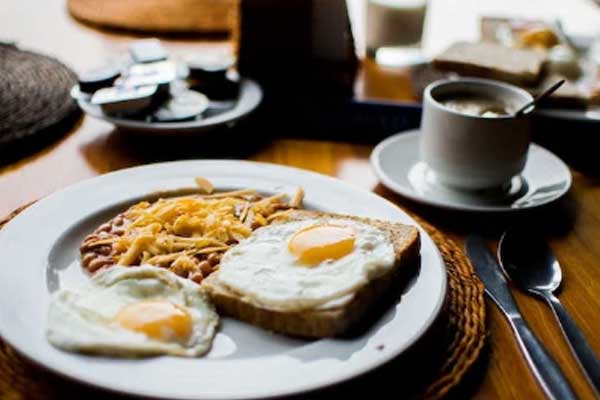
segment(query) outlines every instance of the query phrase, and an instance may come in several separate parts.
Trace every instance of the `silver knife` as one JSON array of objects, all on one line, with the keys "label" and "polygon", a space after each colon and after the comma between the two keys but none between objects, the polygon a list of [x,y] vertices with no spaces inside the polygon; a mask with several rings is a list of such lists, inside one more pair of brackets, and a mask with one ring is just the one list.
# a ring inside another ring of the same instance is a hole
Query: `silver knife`
[{"label": "silver knife", "polygon": [[533,333],[523,318],[508,288],[506,279],[502,273],[499,266],[489,250],[484,240],[478,236],[470,235],[466,241],[466,248],[467,254],[477,274],[485,284],[485,291],[504,314],[515,334],[518,343],[531,369],[547,397],[551,399],[562,400],[577,399],[565,376],[557,364],[547,352],[542,344]]}]

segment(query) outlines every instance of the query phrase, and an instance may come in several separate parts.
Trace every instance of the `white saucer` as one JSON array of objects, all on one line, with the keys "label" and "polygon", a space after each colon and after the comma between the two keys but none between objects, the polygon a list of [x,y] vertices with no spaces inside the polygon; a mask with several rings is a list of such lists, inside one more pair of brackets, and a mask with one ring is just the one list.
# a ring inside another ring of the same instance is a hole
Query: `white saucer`
[{"label": "white saucer", "polygon": [[388,188],[401,195],[417,202],[448,209],[467,211],[503,212],[535,208],[553,202],[566,194],[571,185],[572,179],[568,167],[556,156],[547,150],[535,144],[531,144],[526,165],[520,176],[516,176],[503,188],[472,191],[461,190],[442,185],[436,180],[435,173],[419,160],[419,145],[418,129],[391,136],[377,145],[371,155],[371,163],[380,181]]}]

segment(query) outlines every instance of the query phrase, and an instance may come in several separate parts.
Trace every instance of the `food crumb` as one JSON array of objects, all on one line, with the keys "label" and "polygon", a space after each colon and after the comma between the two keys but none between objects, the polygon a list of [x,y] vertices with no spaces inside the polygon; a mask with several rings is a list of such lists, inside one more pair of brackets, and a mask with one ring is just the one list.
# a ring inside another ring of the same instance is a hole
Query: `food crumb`
[{"label": "food crumb", "polygon": [[381,351],[382,350],[383,350],[385,346],[382,344],[381,344],[377,346],[376,349]]}]

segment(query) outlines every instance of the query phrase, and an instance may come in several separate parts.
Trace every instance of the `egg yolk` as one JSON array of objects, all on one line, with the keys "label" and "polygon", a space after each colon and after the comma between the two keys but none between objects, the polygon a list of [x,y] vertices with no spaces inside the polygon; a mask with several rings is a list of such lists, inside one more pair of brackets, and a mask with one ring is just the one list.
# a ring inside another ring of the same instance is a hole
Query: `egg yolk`
[{"label": "egg yolk", "polygon": [[299,259],[302,263],[314,266],[326,260],[331,259],[336,260],[352,252],[355,242],[355,235],[353,230],[348,227],[332,225],[314,225],[303,229],[295,233],[290,240],[288,244],[289,251]]},{"label": "egg yolk", "polygon": [[170,342],[175,341],[182,342],[188,339],[192,332],[192,322],[190,314],[180,306],[164,300],[151,300],[130,304],[119,311],[114,320],[117,323],[126,329],[145,334],[150,338],[166,342]]}]

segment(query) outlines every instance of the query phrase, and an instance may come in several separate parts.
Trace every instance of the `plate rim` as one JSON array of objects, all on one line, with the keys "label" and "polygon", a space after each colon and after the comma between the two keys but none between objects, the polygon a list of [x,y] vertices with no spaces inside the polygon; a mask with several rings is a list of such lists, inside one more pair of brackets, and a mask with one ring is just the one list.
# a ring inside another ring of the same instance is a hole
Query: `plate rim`
[{"label": "plate rim", "polygon": [[[418,203],[442,209],[474,213],[478,212],[499,213],[513,213],[524,212],[548,205],[562,198],[570,189],[572,185],[572,175],[567,165],[557,156],[547,149],[532,142],[530,146],[536,150],[544,153],[555,161],[566,171],[567,181],[566,187],[555,197],[549,200],[530,206],[518,208],[513,208],[501,206],[476,206],[452,204],[434,200],[417,194],[414,190],[409,191],[405,189],[404,185],[399,184],[385,173],[381,164],[381,154],[384,149],[398,141],[404,140],[408,141],[416,137],[419,133],[421,129],[411,129],[393,134],[376,145],[370,156],[370,163],[377,177],[386,187],[399,195]],[[407,175],[411,167],[417,164],[412,164],[406,171]]]},{"label": "plate rim", "polygon": [[[547,107],[536,109],[531,112],[531,116],[564,121],[574,121],[593,124],[600,123],[600,107],[599,105],[592,105],[593,109],[569,108],[565,108]],[[393,102],[402,106],[416,107],[421,110],[423,109],[422,103],[421,101],[411,100],[406,101],[402,100],[400,101]],[[591,112],[595,112],[599,114],[599,117],[591,117],[587,114]],[[480,79],[476,77],[463,76],[462,78],[468,78]],[[427,63],[423,64],[414,64],[413,67],[416,66],[427,65]],[[499,81],[497,82],[507,83],[503,81]],[[480,78],[482,79],[491,79],[489,78]]]},{"label": "plate rim", "polygon": [[357,376],[362,375],[387,363],[404,352],[417,342],[431,327],[441,312],[447,292],[447,274],[444,263],[439,250],[428,233],[407,213],[397,205],[373,192],[332,176],[326,175],[303,169],[270,163],[241,160],[212,159],[214,160],[189,160],[157,163],[133,167],[86,179],[66,187],[46,197],[29,207],[5,225],[2,231],[18,223],[19,219],[38,207],[43,207],[45,201],[64,194],[68,190],[75,190],[80,186],[99,179],[111,179],[106,176],[132,173],[132,170],[140,170],[158,168],[167,165],[179,164],[183,167],[192,164],[198,167],[204,164],[225,163],[231,166],[242,164],[270,168],[283,169],[289,172],[306,174],[314,178],[327,180],[353,192],[358,192],[375,200],[383,202],[397,213],[401,214],[415,225],[431,244],[432,255],[436,260],[437,267],[440,271],[441,289],[435,301],[435,306],[425,322],[411,338],[394,351],[384,354],[379,358],[370,362],[364,362],[350,372],[337,375],[328,382],[314,384],[308,383],[300,387],[289,390],[282,390],[266,394],[238,395],[207,395],[197,394],[193,396],[170,395],[159,393],[144,392],[129,388],[124,385],[110,387],[105,384],[92,381],[69,371],[63,371],[57,363],[50,365],[45,363],[29,351],[31,348],[25,350],[15,345],[12,339],[5,336],[3,327],[0,325],[0,334],[5,341],[27,359],[47,370],[74,381],[114,393],[124,393],[136,396],[149,396],[155,398],[228,398],[233,399],[270,398],[304,393],[323,388],[347,381]]},{"label": "plate rim", "polygon": [[594,110],[585,109],[551,108],[541,108],[534,111],[534,114],[541,117],[551,119],[556,119],[564,121],[574,121],[586,123],[592,123],[592,124],[600,122],[600,116],[596,117],[591,117],[587,114],[593,111],[600,114],[600,107],[596,106]]}]

